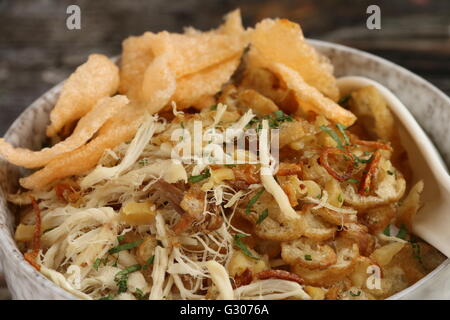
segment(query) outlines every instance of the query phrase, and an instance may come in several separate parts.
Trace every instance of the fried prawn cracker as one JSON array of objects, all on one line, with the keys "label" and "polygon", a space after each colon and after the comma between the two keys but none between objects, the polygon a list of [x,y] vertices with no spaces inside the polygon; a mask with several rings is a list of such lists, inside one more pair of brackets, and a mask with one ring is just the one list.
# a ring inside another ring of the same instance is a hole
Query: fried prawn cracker
[{"label": "fried prawn cracker", "polygon": [[243,38],[222,34],[207,32],[189,36],[181,34],[171,34],[171,38],[175,52],[176,59],[172,59],[169,63],[170,68],[175,73],[177,78],[197,73],[215,65],[228,61],[237,55],[242,53],[247,41]]},{"label": "fried prawn cracker", "polygon": [[[231,60],[242,53],[249,40],[249,34],[242,26],[239,9],[228,15],[224,24],[217,29],[206,32],[202,32],[188,27],[184,34],[169,33],[165,31],[156,34],[149,32],[137,37],[130,37],[123,42],[123,50],[120,73],[121,79],[119,91],[134,100],[151,106],[158,97],[153,97],[154,88],[159,88],[158,92],[162,93],[162,88],[173,88],[175,79],[185,82],[182,78],[192,75],[200,74],[199,80],[203,80],[201,74],[209,72],[211,68],[225,63],[224,69],[228,70]],[[215,84],[214,88],[219,87]]]},{"label": "fried prawn cracker", "polygon": [[124,96],[117,95],[113,97],[105,97],[100,99],[90,112],[81,118],[72,134],[66,139],[49,148],[45,148],[39,151],[34,151],[23,148],[15,148],[3,139],[0,139],[0,154],[13,164],[27,168],[35,168],[44,166],[52,160],[64,153],[69,152],[83,145],[102,127],[105,122],[116,114],[120,110],[127,105],[128,99]]},{"label": "fried prawn cracker", "polygon": [[116,146],[133,138],[139,126],[143,122],[144,109],[128,105],[128,107],[123,109],[113,118],[108,121],[100,130],[98,136],[88,143],[70,152],[64,154],[52,160],[42,169],[25,178],[20,179],[21,186],[27,189],[41,189],[50,183],[56,180],[73,175],[80,175],[95,167],[105,150]]},{"label": "fried prawn cracker", "polygon": [[120,79],[119,92],[122,94],[126,94],[131,98],[137,97],[142,87],[142,82],[145,71],[155,57],[152,46],[157,35],[150,32],[146,32],[140,36],[131,36],[122,42],[122,54],[120,62]]},{"label": "fried prawn cracker", "polygon": [[236,9],[226,14],[224,18],[224,22],[217,30],[218,33],[233,35],[242,35],[245,31],[245,30],[242,24],[242,20],[241,16],[240,9]]},{"label": "fried prawn cracker", "polygon": [[251,46],[250,54],[254,52],[266,59],[275,63],[281,63],[298,72],[307,84],[315,88],[329,98],[335,101],[339,98],[339,91],[333,73],[333,67],[326,57],[321,55],[309,44],[305,41],[302,30],[298,24],[285,19],[265,19],[257,24],[254,31],[251,36]]},{"label": "fried prawn cracker", "polygon": [[158,112],[168,103],[170,98],[174,93],[177,85],[174,73],[173,73],[168,64],[173,54],[172,51],[172,46],[169,40],[167,32],[154,43],[154,51],[157,56],[147,68],[144,73],[141,89],[139,93],[139,102],[146,107],[147,111],[151,114]]},{"label": "fried prawn cracker", "polygon": [[[169,62],[173,57],[173,46],[168,32],[161,32],[157,34],[147,33],[139,38],[134,37],[124,42],[124,51],[121,69],[121,81],[120,91],[125,94],[136,104],[140,104],[146,107],[149,113],[153,114],[159,111],[169,100],[175,91],[176,85],[175,75],[169,67]],[[144,52],[136,54],[140,46]]]},{"label": "fried prawn cracker", "polygon": [[340,106],[332,100],[324,96],[319,90],[305,82],[305,81],[299,73],[283,64],[279,63],[268,63],[267,68],[279,76],[285,83],[288,89],[294,91],[299,107],[304,115],[313,110],[314,113],[323,115],[330,120],[348,126],[352,125],[357,120],[354,114]]},{"label": "fried prawn cracker", "polygon": [[352,92],[348,105],[350,110],[358,117],[358,120],[368,133],[371,140],[380,139],[384,141],[392,141],[396,139],[396,132],[395,119],[384,98],[376,88],[372,86],[367,86]]},{"label": "fried prawn cracker", "polygon": [[244,49],[249,43],[252,30],[245,30],[243,26],[239,8],[226,15],[224,23],[216,29],[205,32],[200,31],[190,27],[185,29],[184,34],[171,34],[176,54],[178,58],[171,62],[171,68],[176,73],[177,78],[202,71],[205,69],[229,60],[235,56],[242,53]]},{"label": "fried prawn cracker", "polygon": [[50,114],[50,124],[47,128],[47,136],[53,136],[59,132],[63,126],[73,121],[77,120],[89,112],[99,99],[114,94],[117,90],[119,83],[119,76],[118,67],[109,59],[106,56],[98,54],[92,54],[85,63],[78,67],[74,73],[68,78],[64,85],[56,105]]},{"label": "fried prawn cracker", "polygon": [[257,91],[252,89],[242,89],[237,92],[237,98],[240,105],[251,108],[258,115],[268,115],[278,110],[279,109],[275,103],[270,99],[261,94]]},{"label": "fried prawn cracker", "polygon": [[181,109],[191,106],[198,106],[206,97],[212,97],[221,90],[223,84],[228,81],[238,66],[240,59],[240,55],[236,55],[236,56],[227,61],[211,67],[197,73],[183,77],[177,80],[177,87],[174,96],[171,98],[177,103],[177,107]]}]

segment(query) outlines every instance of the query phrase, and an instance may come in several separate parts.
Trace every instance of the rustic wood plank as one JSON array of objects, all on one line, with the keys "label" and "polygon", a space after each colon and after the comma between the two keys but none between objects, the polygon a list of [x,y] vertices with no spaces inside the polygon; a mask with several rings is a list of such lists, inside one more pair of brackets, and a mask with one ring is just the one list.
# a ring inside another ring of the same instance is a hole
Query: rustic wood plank
[{"label": "rustic wood plank", "polygon": [[[222,15],[240,5],[246,25],[251,25],[265,17],[285,17],[301,23],[306,36],[345,44],[376,54],[400,64],[426,78],[450,96],[450,0],[394,0],[388,1],[360,0],[356,2],[349,0],[296,1],[244,0],[210,1],[192,0],[177,1],[157,0],[150,1],[144,0],[125,1],[115,0],[78,1],[64,0],[0,0],[0,136],[21,111],[41,94],[68,75],[94,51],[110,55],[119,54],[122,40],[129,35],[142,33],[147,30],[158,31],[164,29],[181,32],[183,26],[192,25],[201,29],[206,29],[216,26],[221,20]],[[380,4],[382,12],[382,31],[370,31],[365,28],[365,10],[369,4]],[[65,27],[66,7],[76,2],[82,9],[82,31],[68,31]]]}]

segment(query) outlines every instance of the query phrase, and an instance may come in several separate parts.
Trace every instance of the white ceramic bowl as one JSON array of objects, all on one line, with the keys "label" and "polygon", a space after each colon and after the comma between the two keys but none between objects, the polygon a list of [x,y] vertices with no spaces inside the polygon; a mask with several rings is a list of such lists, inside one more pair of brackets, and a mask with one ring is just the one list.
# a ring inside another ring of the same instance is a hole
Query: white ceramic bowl
[{"label": "white ceramic bowl", "polygon": [[[348,75],[358,75],[374,79],[387,87],[400,98],[435,144],[448,167],[450,162],[450,100],[447,96],[428,82],[405,69],[388,61],[367,53],[339,45],[318,41],[310,41],[318,50],[329,57],[335,68],[335,73],[337,77]],[[1,160],[0,161],[0,259],[12,297],[16,299],[74,299],[76,298],[57,286],[38,272],[24,260],[15,243],[13,237],[14,218],[7,206],[5,198],[5,191],[13,189],[17,184],[18,177],[26,172]],[[54,104],[61,88],[60,84],[46,93],[25,110],[9,129],[4,137],[17,146],[39,149],[45,134],[45,130],[48,120],[48,115]],[[391,297],[390,299],[450,299],[450,260],[446,260],[439,267],[415,284]]]}]

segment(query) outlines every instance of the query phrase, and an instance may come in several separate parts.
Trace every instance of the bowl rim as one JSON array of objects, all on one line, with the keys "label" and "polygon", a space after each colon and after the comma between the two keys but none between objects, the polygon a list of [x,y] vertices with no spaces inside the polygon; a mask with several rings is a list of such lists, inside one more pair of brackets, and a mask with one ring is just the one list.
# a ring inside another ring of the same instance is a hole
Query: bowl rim
[{"label": "bowl rim", "polygon": [[[41,287],[52,291],[58,295],[58,297],[71,300],[79,298],[59,286],[33,267],[24,259],[22,254],[15,245],[15,242],[6,224],[0,223],[0,240],[2,245],[0,248],[0,253],[3,253],[0,263],[3,267],[3,272],[7,274],[5,263],[6,257],[16,266],[35,279]],[[338,53],[346,52],[346,54],[357,55],[366,59],[374,61],[386,67],[394,69],[404,75],[424,86],[428,90],[433,91],[436,95],[450,106],[450,98],[443,92],[435,86],[420,76],[405,68],[397,64],[373,54],[337,43],[314,39],[307,39],[307,41],[320,51],[320,49],[336,49]],[[450,264],[450,259],[448,258],[437,267],[414,284],[387,298],[384,300],[394,300],[403,298],[413,291],[415,291],[435,277]],[[31,103],[28,107],[24,109],[8,128],[4,135],[6,139],[11,135],[14,128],[18,126],[24,115],[33,109],[37,109],[42,100],[49,96],[56,94],[60,91],[65,79],[45,92]],[[7,204],[6,199],[0,199],[6,202],[0,209],[7,214],[11,214]],[[13,242],[3,241],[8,238]],[[6,280],[8,284],[7,276]],[[6,239],[1,238],[6,237]]]},{"label": "bowl rim", "polygon": [[[10,230],[6,224],[0,223],[0,253],[2,253],[0,261],[2,265],[2,270],[5,275],[6,282],[9,288],[7,271],[4,260],[8,257],[11,261],[13,265],[19,268],[23,268],[23,272],[35,279],[38,285],[54,292],[60,297],[69,300],[77,299],[77,297],[62,288],[38,271],[25,260],[22,254],[17,247],[14,238],[9,234]],[[17,127],[21,122],[21,118],[27,113],[34,109],[38,109],[42,101],[60,92],[65,80],[63,80],[46,91],[36,99],[26,108],[19,115],[8,128],[3,137],[7,139],[12,133],[15,127]],[[8,207],[7,201],[0,195],[5,204],[4,206],[0,207],[0,213],[1,215],[3,210],[6,214],[14,214]],[[0,165],[10,165],[5,160],[1,160]],[[11,241],[3,241],[2,236],[8,237]]]},{"label": "bowl rim", "polygon": [[[423,85],[426,89],[434,92],[441,99],[446,102],[450,107],[450,98],[442,91],[434,85],[422,77],[414,73],[406,68],[379,56],[361,50],[336,43],[314,39],[307,39],[317,49],[323,48],[325,49],[334,48],[341,52],[343,51],[348,53],[358,55],[362,57],[379,63],[396,70],[402,74]],[[402,299],[413,291],[415,291],[435,277],[450,264],[450,258],[447,258],[437,267],[414,284],[385,299],[386,300],[393,300]],[[437,151],[439,156],[442,157],[440,153],[431,139],[429,139],[432,145]],[[449,168],[444,161],[444,166],[448,173]],[[430,136],[424,131],[428,138]],[[419,122],[418,124],[423,129]]]}]

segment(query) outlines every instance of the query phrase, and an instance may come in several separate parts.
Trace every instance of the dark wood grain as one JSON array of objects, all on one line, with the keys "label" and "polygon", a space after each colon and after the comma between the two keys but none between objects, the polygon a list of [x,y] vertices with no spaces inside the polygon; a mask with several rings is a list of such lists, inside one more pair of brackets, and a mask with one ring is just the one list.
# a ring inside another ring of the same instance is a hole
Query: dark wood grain
[{"label": "dark wood grain", "polygon": [[[83,0],[0,0],[0,136],[24,108],[45,91],[68,75],[94,51],[114,56],[120,52],[121,41],[129,35],[141,33],[148,30],[157,31],[165,29],[172,31],[181,31],[184,25],[192,25],[200,29],[212,28],[220,23],[222,15],[233,8],[241,7],[245,25],[251,25],[265,17],[285,17],[301,23],[306,36],[344,44],[374,53],[401,65],[428,79],[446,93],[450,93],[450,0],[405,0],[375,1],[357,0],[287,0],[283,1],[231,0],[222,1],[202,0],[169,1],[165,0],[97,0],[93,1]],[[65,25],[66,9],[69,4],[78,4],[82,11],[82,30],[68,31]],[[382,29],[373,31],[366,29],[366,7],[371,4],[379,4],[382,12]]]}]

